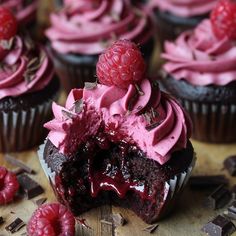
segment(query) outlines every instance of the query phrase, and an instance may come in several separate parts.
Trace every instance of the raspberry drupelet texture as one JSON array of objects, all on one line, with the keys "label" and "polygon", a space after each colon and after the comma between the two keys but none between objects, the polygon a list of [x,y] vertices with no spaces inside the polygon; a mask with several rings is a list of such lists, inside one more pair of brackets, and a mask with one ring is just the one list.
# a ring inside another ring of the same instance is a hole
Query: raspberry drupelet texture
[{"label": "raspberry drupelet texture", "polygon": [[236,40],[236,1],[234,0],[220,0],[216,5],[211,14],[211,18],[212,26],[214,32],[217,37],[221,39],[225,37],[226,36],[232,40]]},{"label": "raspberry drupelet texture", "polygon": [[19,188],[19,184],[17,178],[15,174],[9,171],[5,168],[0,166],[0,205],[2,205],[11,202],[16,194]]},{"label": "raspberry drupelet texture", "polygon": [[114,85],[121,88],[127,88],[131,84],[137,83],[143,79],[145,75],[146,67],[145,62],[139,49],[135,44],[127,40],[120,40],[115,43],[102,54],[100,56],[97,65],[97,75],[100,83],[105,85],[110,86]]},{"label": "raspberry drupelet texture", "polygon": [[39,207],[33,214],[27,226],[27,235],[30,236],[74,236],[75,234],[75,219],[71,212],[64,206],[58,203],[52,203],[50,204],[45,204]]}]

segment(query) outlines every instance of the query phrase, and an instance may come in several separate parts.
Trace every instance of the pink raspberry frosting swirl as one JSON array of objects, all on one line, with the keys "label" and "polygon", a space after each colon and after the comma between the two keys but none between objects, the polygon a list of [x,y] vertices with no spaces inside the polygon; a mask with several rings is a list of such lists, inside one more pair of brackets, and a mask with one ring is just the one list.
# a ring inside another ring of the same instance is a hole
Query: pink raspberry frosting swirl
[{"label": "pink raspberry frosting swirl", "polygon": [[153,35],[152,21],[147,12],[143,10],[132,7],[129,0],[84,0],[78,1],[64,0],[65,8],[59,12],[51,15],[51,27],[46,32],[46,34],[49,39],[54,50],[63,54],[71,53],[87,55],[95,55],[99,54],[113,42],[119,39],[127,39],[143,45]]},{"label": "pink raspberry frosting swirl", "polygon": [[2,7],[5,7],[11,10],[14,14],[19,24],[24,24],[28,23],[36,18],[36,13],[38,5],[38,0],[33,0],[29,1],[25,0],[0,0],[0,3]]},{"label": "pink raspberry frosting swirl", "polygon": [[[89,137],[96,136],[101,126],[105,126],[104,131],[110,138],[113,142],[126,142],[137,145],[149,158],[153,159],[162,165],[166,163],[170,158],[172,152],[185,148],[191,133],[191,122],[177,101],[168,95],[163,93],[146,78],[139,86],[145,94],[137,96],[137,91],[134,85],[130,85],[128,89],[123,89],[113,86],[109,87],[99,84],[94,89],[76,89],[72,90],[67,99],[65,107],[60,106],[54,103],[52,107],[54,115],[54,119],[43,125],[50,130],[48,138],[63,154],[71,154],[75,152],[80,144],[86,141]],[[79,112],[75,105],[79,100],[81,105]]]},{"label": "pink raspberry frosting swirl", "polygon": [[13,40],[13,44],[10,49],[0,53],[4,53],[4,57],[0,55],[3,59],[0,62],[0,99],[2,99],[9,96],[14,97],[24,94],[40,90],[44,88],[51,80],[53,76],[54,72],[52,64],[43,48],[38,48],[34,45],[29,43],[28,39],[25,38],[18,35]]},{"label": "pink raspberry frosting swirl", "polygon": [[180,35],[175,42],[165,42],[165,52],[161,56],[167,61],[164,66],[164,70],[178,80],[184,79],[191,84],[195,85],[204,86],[210,85],[212,84],[222,86],[228,84],[233,81],[236,81],[236,51],[235,42],[225,37],[224,39],[218,39],[213,33],[210,20],[205,20],[196,27],[194,31],[185,32]]},{"label": "pink raspberry frosting swirl", "polygon": [[174,15],[181,17],[186,17],[188,18],[196,16],[204,15],[208,13],[213,9],[216,4],[218,0],[150,0],[150,4],[151,8],[159,8],[160,11],[165,11],[173,14]]}]

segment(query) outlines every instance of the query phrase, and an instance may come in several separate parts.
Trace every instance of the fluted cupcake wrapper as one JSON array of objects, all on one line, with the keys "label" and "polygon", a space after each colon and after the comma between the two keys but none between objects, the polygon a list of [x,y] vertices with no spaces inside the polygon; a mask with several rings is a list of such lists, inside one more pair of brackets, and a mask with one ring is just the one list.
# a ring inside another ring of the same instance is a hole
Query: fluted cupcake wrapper
[{"label": "fluted cupcake wrapper", "polygon": [[180,99],[180,101],[190,116],[193,122],[193,131],[192,138],[202,141],[216,143],[230,143],[236,141],[236,128],[235,124],[236,118],[236,104],[207,103],[199,102],[195,102],[188,100],[184,99]]},{"label": "fluted cupcake wrapper", "polygon": [[52,112],[51,110],[52,100],[48,100],[43,103],[33,107],[29,107],[28,110],[14,111],[0,111],[0,121],[1,125],[0,134],[0,152],[13,152],[26,150],[38,145],[44,139],[46,135],[46,131],[43,127],[43,124],[51,118]]}]

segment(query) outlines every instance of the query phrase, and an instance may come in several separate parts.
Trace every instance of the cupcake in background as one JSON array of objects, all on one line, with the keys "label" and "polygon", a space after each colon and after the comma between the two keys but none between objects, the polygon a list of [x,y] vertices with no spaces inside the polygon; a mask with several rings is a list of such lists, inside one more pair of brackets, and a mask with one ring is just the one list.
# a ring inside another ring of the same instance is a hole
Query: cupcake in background
[{"label": "cupcake in background", "polygon": [[145,11],[132,6],[129,0],[111,0],[95,1],[89,0],[77,1],[65,0],[63,9],[58,12],[51,15],[51,26],[46,32],[50,46],[50,50],[54,63],[55,69],[61,80],[63,87],[68,93],[72,88],[79,87],[83,87],[85,81],[95,81],[95,67],[98,59],[98,55],[106,49],[110,44],[118,39],[128,39],[138,43],[148,62],[151,59],[154,43],[153,35],[154,29],[150,15]]},{"label": "cupcake in background", "polygon": [[207,19],[203,21],[192,31],[187,31],[181,34],[175,42],[165,42],[165,49],[162,56],[166,61],[163,67],[163,78],[161,81],[166,90],[178,98],[189,113],[193,121],[193,138],[206,142],[225,143],[236,141],[236,128],[235,124],[236,116],[236,48],[235,44],[236,36],[236,3],[229,0],[222,0],[217,5],[211,14],[211,20]]},{"label": "cupcake in background", "polygon": [[0,8],[0,84],[0,120],[1,124],[0,135],[0,152],[9,152],[26,150],[37,145],[43,140],[45,133],[43,125],[51,116],[51,108],[52,101],[56,96],[59,89],[59,81],[54,76],[54,72],[52,63],[49,59],[43,47],[37,45],[27,36],[17,32],[17,21],[11,12],[5,8]]},{"label": "cupcake in background", "polygon": [[149,7],[154,11],[156,16],[159,34],[160,39],[162,43],[166,40],[174,40],[179,34],[188,29],[194,28],[197,25],[204,19],[208,17],[210,12],[214,7],[218,0],[184,0],[186,1],[180,0],[149,0]]}]

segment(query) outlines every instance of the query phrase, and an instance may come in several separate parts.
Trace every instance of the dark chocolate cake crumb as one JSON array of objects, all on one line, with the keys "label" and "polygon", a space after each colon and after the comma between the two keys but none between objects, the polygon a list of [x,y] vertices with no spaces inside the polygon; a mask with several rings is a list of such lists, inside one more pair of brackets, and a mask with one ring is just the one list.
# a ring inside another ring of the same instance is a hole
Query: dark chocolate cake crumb
[{"label": "dark chocolate cake crumb", "polygon": [[23,227],[26,225],[20,218],[16,218],[11,224],[5,227],[5,229],[9,232],[13,234],[14,233],[18,231]]},{"label": "dark chocolate cake crumb", "polygon": [[211,221],[207,223],[207,224],[203,226],[201,230],[206,233],[210,236],[228,236],[232,234],[236,231],[235,225],[228,219],[220,215],[219,215],[216,217]]},{"label": "dark chocolate cake crumb", "polygon": [[126,220],[119,212],[118,214],[114,214],[113,213],[112,218],[114,225],[118,227],[118,226],[122,226],[126,224]]},{"label": "dark chocolate cake crumb", "polygon": [[7,153],[4,157],[6,161],[14,166],[18,167],[22,169],[26,172],[30,174],[34,174],[36,172],[28,166],[22,162],[18,160],[14,157],[8,154]]},{"label": "dark chocolate cake crumb", "polygon": [[1,226],[4,222],[4,220],[2,216],[0,216],[0,224]]},{"label": "dark chocolate cake crumb", "polygon": [[157,224],[152,224],[154,225],[150,225],[144,229],[142,230],[145,231],[151,234],[153,233],[158,229],[159,225]]},{"label": "dark chocolate cake crumb", "polygon": [[225,206],[231,199],[231,194],[229,190],[227,189],[222,185],[215,190],[205,199],[204,204],[205,207],[211,209],[216,210],[214,209],[219,209]]},{"label": "dark chocolate cake crumb", "polygon": [[199,189],[203,188],[207,188],[212,187],[212,188],[217,187],[221,185],[227,185],[229,184],[229,180],[223,175],[219,175],[207,176],[197,175],[199,176],[194,176],[190,177],[189,184],[191,188],[199,188]]},{"label": "dark chocolate cake crumb", "polygon": [[35,201],[37,202],[35,202],[37,206],[41,206],[43,204],[47,201],[47,198],[41,198],[37,200]]},{"label": "dark chocolate cake crumb", "polygon": [[224,162],[224,166],[227,171],[228,171],[231,176],[236,176],[236,155],[232,156],[229,156]]},{"label": "dark chocolate cake crumb", "polygon": [[43,193],[44,191],[42,187],[36,182],[27,175],[26,174],[22,174],[17,176],[20,186],[21,193],[23,193],[25,195],[28,200],[33,198]]}]

